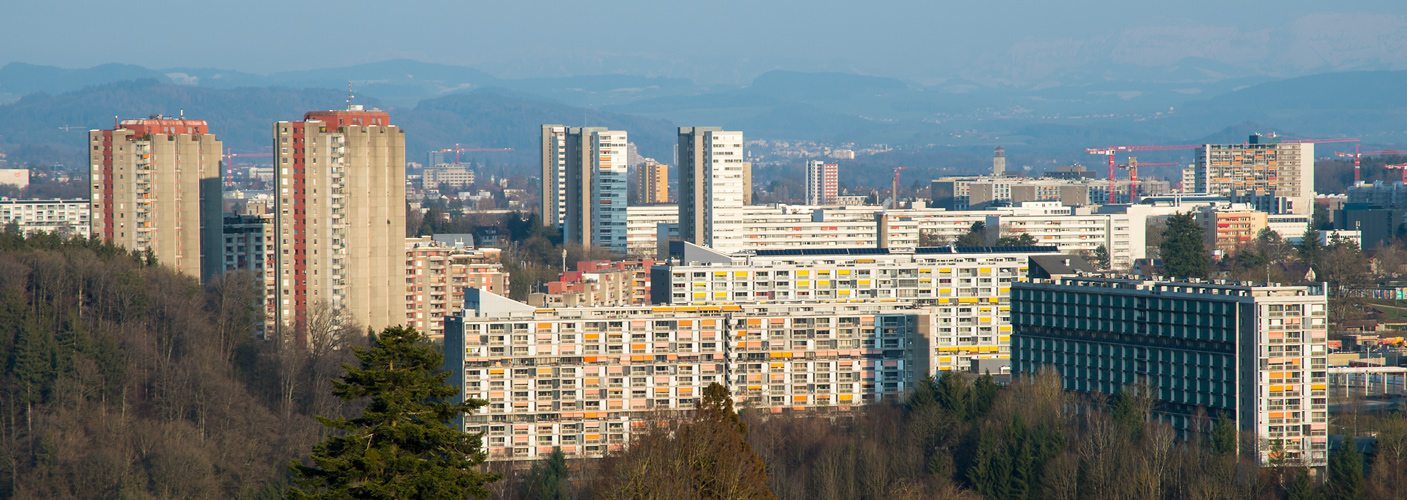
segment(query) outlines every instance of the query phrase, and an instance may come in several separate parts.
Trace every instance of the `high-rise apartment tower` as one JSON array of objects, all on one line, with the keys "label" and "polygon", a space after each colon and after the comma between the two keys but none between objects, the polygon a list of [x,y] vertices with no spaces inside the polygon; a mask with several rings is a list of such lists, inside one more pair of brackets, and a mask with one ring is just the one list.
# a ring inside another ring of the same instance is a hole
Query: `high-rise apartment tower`
[{"label": "high-rise apartment tower", "polygon": [[736,238],[741,238],[731,228],[736,225],[738,216],[745,202],[746,194],[752,188],[746,184],[743,133],[736,131],[725,131],[717,127],[680,127],[678,133],[679,184],[679,219],[681,239],[701,245],[727,249],[737,245]]},{"label": "high-rise apartment tower", "polygon": [[1195,192],[1226,196],[1233,202],[1251,204],[1258,210],[1273,214],[1312,215],[1314,199],[1314,143],[1281,143],[1280,138],[1273,136],[1251,135],[1247,144],[1209,144],[1197,149],[1193,175],[1195,182]]},{"label": "high-rise apartment tower", "polygon": [[541,125],[541,180],[541,218],[544,226],[556,227],[561,231],[565,232],[566,206],[566,127],[559,125]]},{"label": "high-rise apartment tower", "polygon": [[[629,175],[627,155],[627,132],[612,131],[602,127],[566,127],[561,130],[560,148],[562,152],[562,228],[565,241],[588,245],[606,246],[616,251],[625,252],[626,236]],[[548,158],[549,138],[546,126],[544,132],[544,158]]]},{"label": "high-rise apartment tower", "polygon": [[136,253],[151,252],[159,262],[187,275],[206,279],[223,270],[222,235],[222,190],[220,185],[222,144],[209,130],[206,121],[153,116],[148,119],[123,120],[111,130],[90,130],[89,135],[91,210],[91,234]]},{"label": "high-rise apartment tower", "polygon": [[306,113],[303,121],[274,123],[275,198],[273,256],[266,275],[275,291],[267,300],[266,311],[270,327],[291,329],[299,342],[305,342],[310,319],[333,317],[375,330],[404,322],[405,251],[404,132],[390,123],[386,111],[367,111],[355,105],[344,111],[318,111]]},{"label": "high-rise apartment tower", "polygon": [[635,180],[636,190],[633,204],[642,205],[662,204],[668,202],[668,186],[667,181],[668,165],[648,162],[635,167]]},{"label": "high-rise apartment tower", "polygon": [[837,203],[838,191],[838,166],[833,163],[827,163],[817,160],[812,160],[807,162],[806,179],[806,201],[808,205],[828,205]]}]

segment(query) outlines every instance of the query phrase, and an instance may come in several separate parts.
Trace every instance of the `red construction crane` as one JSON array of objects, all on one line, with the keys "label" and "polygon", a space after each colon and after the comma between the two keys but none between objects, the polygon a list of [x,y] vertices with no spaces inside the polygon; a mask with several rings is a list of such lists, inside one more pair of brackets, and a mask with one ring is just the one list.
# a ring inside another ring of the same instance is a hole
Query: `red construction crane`
[{"label": "red construction crane", "polygon": [[1108,159],[1109,175],[1108,204],[1115,204],[1116,177],[1117,165],[1115,156],[1116,152],[1161,151],[1196,149],[1205,146],[1199,143],[1194,145],[1175,145],[1157,146],[1149,145],[1127,146],[1119,146],[1087,149],[1087,153],[1092,154],[1106,155]]},{"label": "red construction crane", "polygon": [[1383,167],[1389,169],[1401,169],[1403,177],[1402,181],[1404,186],[1407,186],[1407,164],[1390,164]]},{"label": "red construction crane", "polygon": [[1370,156],[1381,155],[1407,155],[1407,151],[1395,150],[1391,149],[1376,151],[1360,151],[1356,144],[1354,153],[1340,152],[1335,152],[1335,156],[1351,156],[1354,160],[1354,173],[1355,179],[1354,184],[1356,185],[1361,182],[1360,171],[1360,166],[1361,156],[1366,155]]},{"label": "red construction crane", "polygon": [[1118,168],[1130,171],[1130,203],[1136,203],[1138,194],[1137,189],[1138,181],[1137,170],[1140,165],[1147,167],[1170,166],[1177,166],[1182,164],[1178,162],[1139,162],[1136,157],[1130,157],[1127,164],[1118,165]]},{"label": "red construction crane", "polygon": [[899,199],[899,190],[900,171],[910,168],[906,166],[900,166],[894,169],[894,175],[892,183],[892,189],[891,193],[896,209]]},{"label": "red construction crane", "polygon": [[515,150],[512,148],[463,148],[457,142],[454,148],[446,148],[439,151],[442,152],[455,152],[455,162],[456,164],[460,163],[460,159],[459,152],[511,152]]}]

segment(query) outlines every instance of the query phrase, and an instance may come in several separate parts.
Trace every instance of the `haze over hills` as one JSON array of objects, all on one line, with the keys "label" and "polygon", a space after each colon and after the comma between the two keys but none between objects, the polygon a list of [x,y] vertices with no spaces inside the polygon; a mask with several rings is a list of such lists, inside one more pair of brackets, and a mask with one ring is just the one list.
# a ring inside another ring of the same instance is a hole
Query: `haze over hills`
[{"label": "haze over hills", "polygon": [[[156,70],[127,65],[106,65],[80,70],[12,63],[0,69],[0,93],[31,94],[0,106],[0,142],[15,161],[51,161],[52,152],[69,150],[67,163],[81,163],[81,129],[110,126],[110,118],[185,113],[207,119],[231,150],[260,151],[268,146],[268,124],[277,119],[297,119],[303,111],[344,107],[349,80],[358,103],[386,108],[408,132],[408,159],[418,162],[424,151],[448,147],[515,148],[515,155],[484,155],[491,161],[531,165],[540,123],[603,125],[627,130],[644,155],[670,161],[675,125],[712,124],[745,131],[749,139],[808,140],[832,143],[883,144],[921,152],[928,161],[963,168],[982,168],[983,151],[1004,144],[1014,163],[1043,164],[1092,161],[1083,148],[1119,144],[1166,144],[1194,142],[1231,126],[1253,121],[1264,132],[1281,129],[1312,137],[1357,136],[1382,147],[1406,144],[1407,99],[1399,90],[1405,71],[1357,71],[1275,80],[1262,76],[1235,74],[1208,61],[1186,60],[1162,82],[1115,81],[1046,87],[985,86],[955,79],[931,86],[890,78],[845,73],[765,72],[744,86],[702,86],[685,79],[628,75],[596,75],[556,78],[503,79],[473,68],[399,60],[354,66],[259,75],[215,69],[179,68]],[[43,158],[30,158],[16,151],[44,151]]]}]

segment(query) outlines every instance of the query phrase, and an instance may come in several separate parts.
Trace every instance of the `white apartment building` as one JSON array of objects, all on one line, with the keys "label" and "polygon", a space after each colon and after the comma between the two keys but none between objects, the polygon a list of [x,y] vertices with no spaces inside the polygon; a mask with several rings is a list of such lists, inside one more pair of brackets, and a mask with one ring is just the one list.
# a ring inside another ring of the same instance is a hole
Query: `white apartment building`
[{"label": "white apartment building", "polygon": [[88,239],[90,232],[90,210],[87,199],[20,200],[2,199],[0,203],[0,224],[6,225],[13,223],[17,225],[20,233],[26,236],[41,232],[54,234],[64,238],[77,238]]},{"label": "white apartment building", "polygon": [[438,190],[442,187],[467,187],[475,182],[475,173],[464,164],[443,164],[434,166],[428,166],[423,169],[422,182],[424,190]]},{"label": "white apartment building", "polygon": [[828,205],[837,203],[838,191],[838,165],[817,160],[807,161],[806,172],[806,203],[812,205]]},{"label": "white apartment building", "polygon": [[631,206],[627,208],[627,236],[626,255],[652,257],[658,254],[657,242],[661,239],[659,232],[662,224],[667,230],[671,226],[677,228],[678,222],[678,207],[674,205],[648,205],[646,206]]},{"label": "white apartment building", "polygon": [[592,245],[607,248],[614,252],[625,254],[628,250],[628,200],[629,168],[627,156],[628,139],[626,131],[593,131],[590,136],[592,169],[591,185],[593,196],[589,202],[596,205],[590,212]]},{"label": "white apartment building", "polygon": [[691,410],[706,387],[715,382],[728,386],[738,404],[777,411],[822,408],[844,409],[902,395],[919,375],[906,357],[918,342],[920,318],[927,311],[899,302],[815,303],[541,309],[476,292],[472,314],[450,320],[445,335],[446,368],[464,397],[488,400],[487,405],[461,419],[464,432],[482,432],[490,460],[537,460],[559,448],[570,457],[599,457],[627,446],[630,435],[663,413]]},{"label": "white apartment building", "polygon": [[755,251],[732,255],[703,255],[700,261],[655,266],[652,270],[652,302],[677,306],[805,301],[839,302],[898,301],[930,308],[932,322],[924,332],[932,347],[927,365],[931,372],[967,368],[973,359],[1006,359],[1010,332],[1008,301],[1011,283],[1028,275],[1031,255],[1056,255],[1054,248],[1028,247],[1005,252],[998,249],[988,252],[958,250],[942,247],[920,249],[912,253],[894,253],[881,249]]},{"label": "white apartment building", "polygon": [[1057,217],[1030,215],[1003,215],[989,216],[985,223],[990,242],[1005,236],[1030,235],[1038,245],[1054,245],[1064,252],[1091,255],[1102,245],[1110,254],[1110,266],[1119,269],[1127,269],[1135,260],[1146,258],[1146,218],[1137,214],[1084,214]]},{"label": "white apartment building", "polygon": [[738,233],[732,228],[750,193],[742,132],[724,131],[717,127],[681,127],[678,132],[679,184],[679,218],[681,238],[689,242],[721,249],[739,248]]},{"label": "white apartment building", "polygon": [[567,159],[566,144],[567,128],[561,125],[541,125],[541,191],[540,195],[543,226],[556,227],[561,231],[565,231],[567,189],[566,182]]}]

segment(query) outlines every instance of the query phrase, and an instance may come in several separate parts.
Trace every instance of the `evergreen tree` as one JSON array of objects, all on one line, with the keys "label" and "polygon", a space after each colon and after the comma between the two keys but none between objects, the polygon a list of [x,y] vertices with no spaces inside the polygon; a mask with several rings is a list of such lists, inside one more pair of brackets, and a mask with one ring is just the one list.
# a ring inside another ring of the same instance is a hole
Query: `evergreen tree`
[{"label": "evergreen tree", "polygon": [[995,485],[996,473],[993,469],[993,463],[1000,458],[997,443],[996,437],[986,426],[982,426],[980,431],[979,442],[971,465],[968,469],[966,476],[973,489],[986,496],[996,498]]},{"label": "evergreen tree", "polygon": [[427,339],[412,328],[388,327],[378,336],[371,349],[352,348],[361,366],[345,366],[348,373],[335,383],[334,394],[345,401],[370,399],[362,414],[352,419],[318,417],[325,427],[341,431],[313,447],[311,467],[296,459],[289,464],[296,478],[287,493],[291,499],[329,499],[356,498],[379,499],[462,499],[469,496],[486,497],[489,492],[484,486],[498,476],[477,472],[484,459],[479,436],[464,433],[447,424],[453,419],[486,404],[476,399],[458,403],[447,401],[460,393],[457,387],[446,384],[450,373],[442,371],[443,356],[427,343]]},{"label": "evergreen tree", "polygon": [[565,455],[559,447],[545,460],[533,465],[524,481],[525,492],[527,498],[539,500],[566,500],[570,498],[567,481],[568,471]]},{"label": "evergreen tree", "polygon": [[905,402],[905,406],[909,411],[914,411],[937,403],[936,396],[934,390],[935,380],[931,375],[923,378],[915,385],[915,389],[909,396]]},{"label": "evergreen tree", "polygon": [[1331,498],[1338,500],[1355,500],[1363,498],[1364,488],[1363,456],[1358,449],[1356,439],[1350,436],[1331,454],[1327,468],[1328,476],[1326,486]]},{"label": "evergreen tree", "polygon": [[961,247],[980,247],[987,246],[985,232],[985,224],[982,222],[974,222],[969,231],[954,242],[954,246]]},{"label": "evergreen tree", "polygon": [[1100,269],[1109,269],[1111,258],[1108,250],[1105,245],[1101,244],[1095,249],[1093,257],[1096,265]]},{"label": "evergreen tree", "polygon": [[1038,243],[1029,233],[1022,233],[1018,236],[1005,236],[998,238],[993,246],[1000,247],[1034,246]]},{"label": "evergreen tree", "polygon": [[937,401],[956,418],[960,420],[968,420],[971,416],[969,411],[970,395],[970,389],[965,379],[955,371],[945,371],[938,380]]},{"label": "evergreen tree", "polygon": [[1314,267],[1318,265],[1321,257],[1325,251],[1325,247],[1320,241],[1321,236],[1318,230],[1312,229],[1308,229],[1303,233],[1301,245],[1297,249],[1302,263],[1309,266]]},{"label": "evergreen tree", "polygon": [[1225,413],[1220,413],[1213,427],[1211,435],[1211,442],[1213,454],[1224,456],[1235,455],[1237,447],[1237,430],[1235,427],[1235,423],[1230,420]]},{"label": "evergreen tree", "polygon": [[1166,273],[1172,278],[1206,278],[1210,265],[1210,259],[1204,244],[1204,233],[1191,214],[1178,214],[1168,218],[1166,227],[1162,233],[1162,241],[1159,247]]},{"label": "evergreen tree", "polygon": [[969,410],[972,416],[978,418],[986,416],[990,410],[1000,390],[1000,386],[988,372],[976,379],[972,387]]},{"label": "evergreen tree", "polygon": [[1006,498],[1013,500],[1023,500],[1032,497],[1034,486],[1038,484],[1038,472],[1035,466],[1032,448],[1032,436],[1027,433],[1025,425],[1019,415],[1014,416],[1008,427],[1006,448],[1011,459],[1009,487]]},{"label": "evergreen tree", "polygon": [[1295,473],[1293,481],[1286,486],[1286,500],[1320,500],[1322,497],[1316,489],[1313,479],[1309,476],[1308,469],[1304,468],[1299,468]]}]

